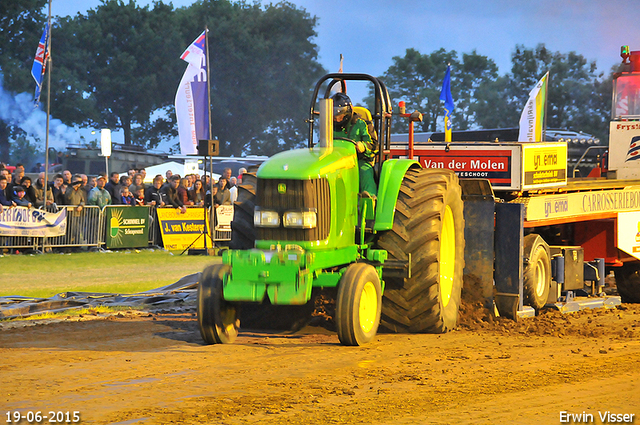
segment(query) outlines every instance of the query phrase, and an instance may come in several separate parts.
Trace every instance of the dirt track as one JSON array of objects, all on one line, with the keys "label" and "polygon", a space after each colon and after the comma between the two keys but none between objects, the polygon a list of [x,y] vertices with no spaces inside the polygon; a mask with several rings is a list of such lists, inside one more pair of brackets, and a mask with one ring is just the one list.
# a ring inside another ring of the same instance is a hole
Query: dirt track
[{"label": "dirt track", "polygon": [[598,411],[635,414],[633,423],[640,423],[640,371],[640,306],[624,305],[621,309],[583,312],[565,316],[552,312],[516,323],[508,321],[483,321],[477,311],[464,311],[461,329],[444,335],[411,335],[379,334],[373,344],[359,348],[341,347],[335,334],[321,327],[308,327],[294,334],[241,332],[236,345],[203,346],[193,312],[156,314],[13,328],[0,330],[0,419],[4,424],[10,411],[78,411],[84,423],[164,424],[169,423],[242,424],[247,423],[291,424],[359,423],[382,424],[560,424],[560,412],[593,414],[599,424]]}]

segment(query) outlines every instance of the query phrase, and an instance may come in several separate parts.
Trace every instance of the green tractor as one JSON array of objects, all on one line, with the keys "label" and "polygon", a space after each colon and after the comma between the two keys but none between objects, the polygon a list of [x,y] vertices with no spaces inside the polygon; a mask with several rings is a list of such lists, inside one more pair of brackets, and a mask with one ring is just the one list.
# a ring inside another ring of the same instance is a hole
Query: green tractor
[{"label": "green tractor", "polygon": [[[222,263],[209,266],[203,271],[198,292],[198,323],[203,340],[209,344],[234,342],[243,319],[258,310],[278,312],[281,319],[287,320],[294,316],[286,308],[304,308],[312,305],[312,295],[316,289],[332,290],[337,304],[334,318],[340,342],[345,345],[363,345],[374,338],[380,325],[392,332],[446,332],[456,326],[460,301],[464,263],[464,223],[461,190],[457,176],[447,169],[424,169],[413,159],[389,159],[392,107],[385,85],[368,74],[326,74],[316,85],[310,107],[308,148],[278,153],[262,164],[256,173],[243,176],[233,222],[232,249],[223,252]],[[359,170],[355,145],[351,140],[333,138],[333,112],[330,90],[336,83],[346,87],[344,80],[369,81],[375,89],[375,109],[370,117],[380,144],[375,166],[378,189],[377,199],[359,196]],[[314,141],[316,122],[320,140]]]}]

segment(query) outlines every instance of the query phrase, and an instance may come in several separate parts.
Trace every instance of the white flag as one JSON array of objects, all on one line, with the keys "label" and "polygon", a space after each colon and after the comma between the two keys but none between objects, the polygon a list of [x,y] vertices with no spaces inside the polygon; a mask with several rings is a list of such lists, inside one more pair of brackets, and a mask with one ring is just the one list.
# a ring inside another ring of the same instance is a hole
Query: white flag
[{"label": "white flag", "polygon": [[547,85],[549,73],[548,71],[540,80],[531,91],[527,102],[522,112],[519,124],[519,134],[518,141],[530,141],[528,142],[542,141],[542,132],[544,123],[544,119],[547,91]]},{"label": "white flag", "polygon": [[205,44],[205,31],[185,50],[180,58],[187,61],[188,65],[182,78],[176,94],[175,103],[181,154],[185,155],[197,153],[198,140],[209,140],[209,104]]}]

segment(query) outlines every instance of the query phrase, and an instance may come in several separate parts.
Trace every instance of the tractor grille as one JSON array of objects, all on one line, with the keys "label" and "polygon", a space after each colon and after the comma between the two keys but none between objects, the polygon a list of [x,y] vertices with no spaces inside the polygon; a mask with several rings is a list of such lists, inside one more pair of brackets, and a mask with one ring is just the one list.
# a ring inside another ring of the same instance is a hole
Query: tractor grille
[{"label": "tractor grille", "polygon": [[[329,237],[331,212],[330,208],[330,194],[328,181],[324,179],[300,180],[276,179],[257,179],[256,205],[262,208],[277,211],[281,214],[290,210],[299,210],[303,208],[312,208],[317,210],[317,227],[310,229],[298,229],[286,228],[281,225],[277,228],[266,228],[256,227],[258,240],[303,241],[312,241],[323,240]],[[278,186],[283,184],[287,187],[285,193],[279,193]]]}]

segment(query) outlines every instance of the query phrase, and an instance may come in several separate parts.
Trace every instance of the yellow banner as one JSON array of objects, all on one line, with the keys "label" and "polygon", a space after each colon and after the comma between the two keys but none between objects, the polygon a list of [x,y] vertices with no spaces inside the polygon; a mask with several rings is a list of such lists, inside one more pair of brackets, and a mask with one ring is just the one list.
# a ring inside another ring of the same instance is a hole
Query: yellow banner
[{"label": "yellow banner", "polygon": [[551,143],[541,144],[536,143],[532,144],[523,144],[523,189],[533,186],[539,187],[550,186],[556,186],[560,183],[566,184],[567,178],[567,147],[566,143]]},{"label": "yellow banner", "polygon": [[190,247],[194,249],[204,249],[205,236],[210,247],[211,239],[209,233],[208,222],[205,226],[205,212],[204,208],[188,208],[184,214],[179,209],[167,208],[157,208],[157,215],[161,231],[164,248],[167,250],[184,250]]}]

